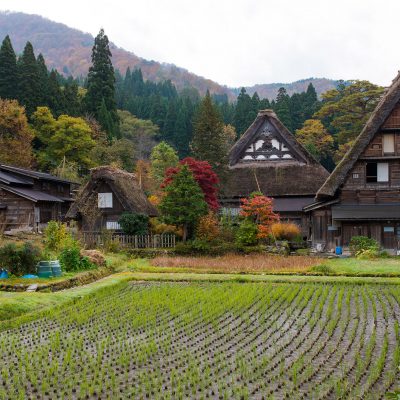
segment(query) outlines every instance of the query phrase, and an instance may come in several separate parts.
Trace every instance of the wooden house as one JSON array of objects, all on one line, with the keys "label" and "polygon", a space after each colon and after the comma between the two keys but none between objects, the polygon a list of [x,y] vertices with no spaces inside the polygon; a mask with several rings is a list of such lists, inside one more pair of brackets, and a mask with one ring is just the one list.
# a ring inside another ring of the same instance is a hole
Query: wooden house
[{"label": "wooden house", "polygon": [[72,196],[73,182],[45,173],[7,165],[0,164],[0,232],[18,230],[39,230],[45,226],[50,220],[63,220],[73,200]]},{"label": "wooden house", "polygon": [[306,208],[310,215],[313,228],[312,240],[314,245],[327,250],[332,250],[338,245],[347,247],[352,237],[360,235],[366,236],[376,239],[383,248],[395,251],[400,250],[400,73],[385,92],[377,106],[351,148],[319,190],[316,197],[316,203]]},{"label": "wooden house", "polygon": [[121,215],[126,212],[138,214],[145,214],[151,216],[157,216],[157,211],[154,206],[150,203],[139,184],[135,174],[108,166],[93,168],[90,173],[90,178],[86,185],[82,188],[75,201],[72,205],[67,214],[67,218],[77,220],[82,230],[89,232],[99,232],[105,229],[118,231],[120,227],[118,222]]},{"label": "wooden house", "polygon": [[252,192],[258,191],[274,199],[274,210],[279,213],[282,220],[287,220],[298,224],[302,229],[303,237],[309,237],[310,231],[306,214],[302,211],[304,207],[314,202],[315,195],[329,174],[297,140],[293,134],[284,126],[272,110],[264,110],[259,112],[255,120],[247,130],[231,149],[229,156],[229,166],[226,179],[222,186],[220,200],[223,214],[238,214],[240,205],[240,199],[248,197]]}]

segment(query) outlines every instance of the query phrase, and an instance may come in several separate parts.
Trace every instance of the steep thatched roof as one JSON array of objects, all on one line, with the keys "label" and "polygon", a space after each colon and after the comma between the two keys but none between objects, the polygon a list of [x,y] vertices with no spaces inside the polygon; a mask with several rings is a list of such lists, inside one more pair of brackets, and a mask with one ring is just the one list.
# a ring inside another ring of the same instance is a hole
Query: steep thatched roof
[{"label": "steep thatched roof", "polygon": [[268,166],[256,164],[248,164],[228,169],[226,181],[222,186],[221,196],[232,198],[246,197],[254,191],[260,191],[266,195],[271,197],[286,196],[304,196],[309,195],[314,196],[329,174],[326,170],[319,165],[311,164],[298,165],[289,163],[284,165]]},{"label": "steep thatched roof", "polygon": [[308,151],[297,141],[295,137],[282,123],[274,111],[270,109],[261,110],[254,121],[237,142],[232,147],[229,154],[229,163],[231,166],[237,163],[241,154],[253,140],[260,128],[267,119],[276,130],[279,135],[288,145],[292,149],[299,160],[305,163],[315,163],[320,165]]},{"label": "steep thatched roof", "polygon": [[102,166],[91,169],[90,179],[86,185],[82,188],[75,201],[69,210],[66,216],[68,218],[76,218],[84,205],[93,194],[96,193],[101,183],[105,182],[109,186],[124,208],[126,212],[141,213],[151,216],[157,216],[157,211],[154,206],[150,203],[142,189],[140,188],[135,174],[130,173],[110,166]]},{"label": "steep thatched roof", "polygon": [[334,197],[337,191],[344,182],[348,174],[356,162],[368,145],[382,125],[388,117],[393,109],[400,100],[400,72],[393,81],[391,86],[387,88],[385,92],[374,111],[371,115],[363,129],[356,139],[354,144],[350,150],[345,155],[338,165],[319,190],[316,197],[319,199]]},{"label": "steep thatched roof", "polygon": [[[227,174],[221,189],[221,198],[235,198],[246,197],[254,191],[260,191],[270,197],[289,196],[314,196],[329,174],[297,140],[293,134],[284,126],[272,110],[261,110],[255,120],[247,130],[231,149],[229,156],[229,166]],[[249,145],[255,140],[265,123],[270,123],[274,133],[287,145],[293,155],[293,159],[288,159],[276,161],[266,160],[260,161],[240,162],[240,159]]]}]

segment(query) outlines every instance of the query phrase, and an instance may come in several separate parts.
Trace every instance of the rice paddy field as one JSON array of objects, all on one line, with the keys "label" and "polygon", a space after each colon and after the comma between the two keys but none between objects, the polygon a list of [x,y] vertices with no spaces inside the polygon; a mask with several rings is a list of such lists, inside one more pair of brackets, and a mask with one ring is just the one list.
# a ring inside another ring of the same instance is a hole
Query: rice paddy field
[{"label": "rice paddy field", "polygon": [[395,390],[399,386],[400,340],[399,324],[400,314],[400,286],[391,284],[311,283],[167,282],[120,282],[41,313],[37,318],[0,332],[0,399],[285,399],[384,399],[387,392]]}]

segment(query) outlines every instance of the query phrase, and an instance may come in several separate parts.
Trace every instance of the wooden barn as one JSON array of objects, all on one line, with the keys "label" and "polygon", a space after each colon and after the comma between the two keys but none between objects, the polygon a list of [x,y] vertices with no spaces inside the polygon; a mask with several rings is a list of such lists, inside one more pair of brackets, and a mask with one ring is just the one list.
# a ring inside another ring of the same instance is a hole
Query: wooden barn
[{"label": "wooden barn", "polygon": [[274,199],[274,210],[280,214],[282,220],[288,220],[297,224],[302,228],[303,237],[308,238],[310,234],[309,222],[303,208],[312,203],[317,192],[329,174],[297,140],[293,134],[284,126],[272,110],[264,110],[259,112],[255,120],[252,124],[232,148],[229,155],[229,167],[226,180],[222,186],[220,200],[223,213],[236,215],[239,211],[240,199],[247,197],[253,192],[258,191]]},{"label": "wooden barn", "polygon": [[314,245],[326,250],[333,250],[337,245],[347,247],[352,237],[360,235],[371,237],[377,240],[383,248],[397,252],[400,248],[400,73],[386,91],[352,147],[337,166],[317,193],[316,203],[305,208],[311,215],[313,230],[312,240]]},{"label": "wooden barn", "polygon": [[49,174],[7,165],[0,165],[0,232],[22,230],[32,230],[36,231],[41,229],[51,220],[63,220],[73,200],[72,195],[73,188],[76,184]]},{"label": "wooden barn", "polygon": [[151,216],[157,216],[157,211],[154,206],[150,203],[139,184],[135,174],[108,166],[93,168],[90,173],[90,178],[86,185],[82,188],[75,201],[72,205],[67,214],[67,218],[77,220],[82,230],[90,232],[99,232],[105,229],[118,231],[120,227],[118,222],[121,215],[126,212],[138,214],[145,214]]}]

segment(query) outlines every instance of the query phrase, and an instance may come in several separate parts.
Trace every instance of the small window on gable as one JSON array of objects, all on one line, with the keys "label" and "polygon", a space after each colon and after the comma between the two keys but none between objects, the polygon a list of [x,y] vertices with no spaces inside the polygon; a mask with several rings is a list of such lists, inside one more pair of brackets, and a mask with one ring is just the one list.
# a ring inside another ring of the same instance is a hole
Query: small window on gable
[{"label": "small window on gable", "polygon": [[358,179],[359,177],[359,173],[353,173],[352,175],[353,179]]},{"label": "small window on gable", "polygon": [[395,153],[395,146],[394,139],[395,137],[393,133],[388,133],[390,134],[383,134],[383,153],[386,154],[391,154]]},{"label": "small window on gable", "polygon": [[113,202],[112,193],[98,193],[98,208],[112,208],[113,206]]},{"label": "small window on gable", "polygon": [[366,165],[366,182],[368,183],[383,182],[388,182],[389,180],[389,165],[388,163],[384,163],[368,162]]}]

